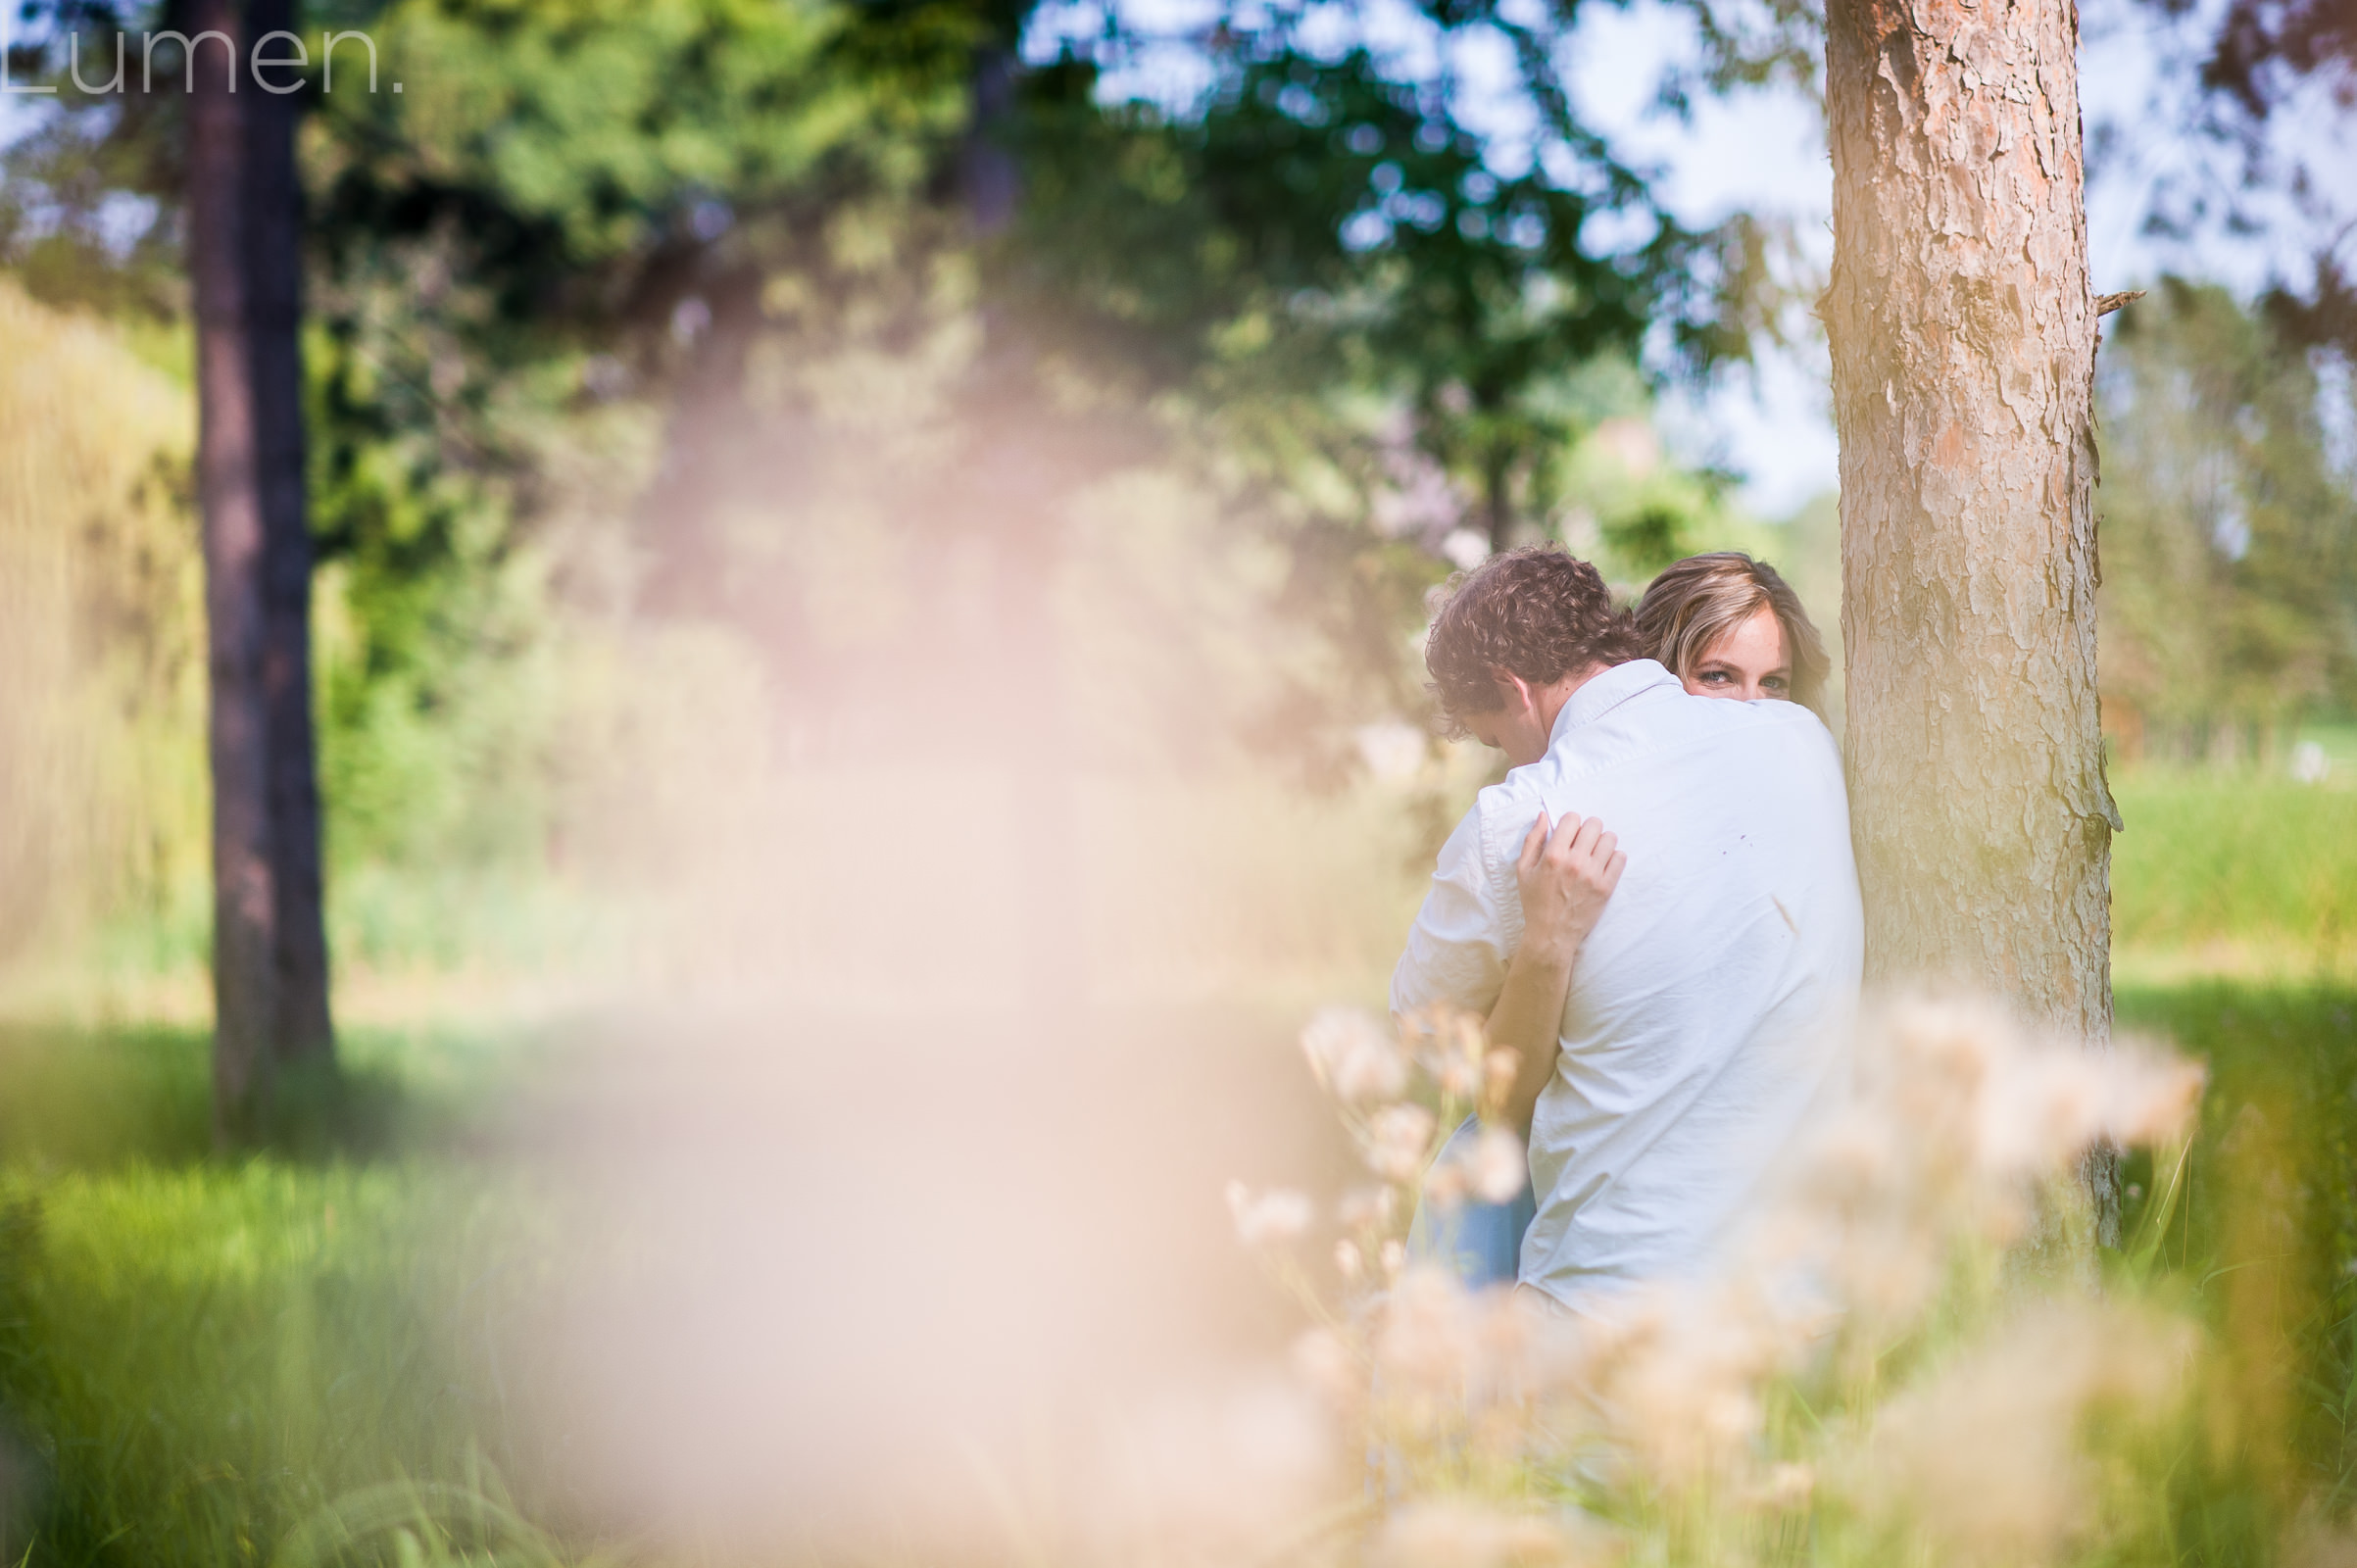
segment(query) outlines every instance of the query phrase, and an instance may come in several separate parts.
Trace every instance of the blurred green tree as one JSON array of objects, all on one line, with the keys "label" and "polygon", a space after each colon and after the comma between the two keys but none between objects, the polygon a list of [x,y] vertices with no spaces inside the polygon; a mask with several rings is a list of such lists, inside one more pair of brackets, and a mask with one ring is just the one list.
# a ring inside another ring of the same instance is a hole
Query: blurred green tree
[{"label": "blurred green tree", "polygon": [[2103,696],[2114,742],[2131,755],[2234,758],[2267,753],[2310,710],[2357,705],[2357,501],[2348,471],[2335,471],[2325,420],[2335,414],[2345,427],[2357,411],[2327,408],[2325,397],[2348,398],[2347,385],[2322,386],[2312,360],[2221,287],[2171,279],[2120,317],[2103,351],[2097,386],[2102,416]]},{"label": "blurred green tree", "polygon": [[[1320,43],[1305,11],[1243,14],[1188,41],[1211,76],[1199,100],[1160,108],[1107,99],[1101,68],[1153,43],[1109,13],[1098,38],[1043,39],[1025,3],[729,0],[314,0],[305,24],[368,28],[383,80],[362,81],[353,52],[305,91],[312,514],[330,595],[325,763],[338,858],[533,843],[516,803],[544,793],[493,781],[550,769],[515,681],[557,595],[755,622],[784,669],[810,655],[794,622],[791,551],[747,552],[730,509],[767,484],[810,390],[784,371],[845,348],[908,357],[968,317],[982,346],[942,375],[982,464],[992,449],[1183,456],[1235,500],[1230,522],[1279,543],[1291,566],[1283,603],[1341,651],[1327,666],[1412,707],[1398,631],[1442,566],[1434,548],[1463,522],[1495,545],[1557,524],[1572,439],[1628,401],[1596,392],[1639,364],[1736,357],[1764,322],[1770,232],[1743,220],[1702,232],[1682,225],[1576,114],[1554,78],[1578,7],[1420,6],[1441,54],[1502,42],[1534,128],[1518,153],[1483,129],[1483,106],[1449,71],[1415,73],[1358,43]],[[11,158],[0,249],[45,294],[168,319],[178,309],[180,144],[170,103],[68,94]],[[575,553],[556,583],[517,545],[625,494],[642,497],[628,549]],[[1716,82],[1797,61],[1806,37],[1773,7],[1764,33],[1727,29],[1696,5]],[[53,9],[47,67],[69,33],[96,40],[150,12],[77,4]],[[1008,580],[1042,580],[1045,544],[1007,539]],[[1286,730],[1323,694],[1301,691],[1268,717]],[[940,495],[910,493],[908,514],[954,515]],[[455,796],[506,804],[468,826]],[[1017,495],[1001,513],[1037,519],[1055,512]]]},{"label": "blurred green tree", "polygon": [[1185,113],[1096,101],[1096,70],[1072,61],[1036,74],[1022,163],[1030,187],[1020,243],[1002,257],[1001,289],[1049,334],[1097,346],[1103,358],[1217,400],[1284,394],[1297,403],[1328,402],[1337,387],[1395,399],[1408,413],[1411,444],[1471,498],[1470,520],[1497,550],[1544,523],[1582,412],[1569,382],[1599,359],[1637,359],[1657,327],[1690,365],[1745,354],[1764,290],[1765,231],[1746,218],[1705,232],[1680,224],[1641,173],[1624,165],[1550,93],[1543,146],[1563,153],[1505,168],[1448,81],[1402,79],[1362,46],[1324,56],[1278,25],[1256,33],[1223,32],[1207,50],[1216,76],[1200,107]]}]

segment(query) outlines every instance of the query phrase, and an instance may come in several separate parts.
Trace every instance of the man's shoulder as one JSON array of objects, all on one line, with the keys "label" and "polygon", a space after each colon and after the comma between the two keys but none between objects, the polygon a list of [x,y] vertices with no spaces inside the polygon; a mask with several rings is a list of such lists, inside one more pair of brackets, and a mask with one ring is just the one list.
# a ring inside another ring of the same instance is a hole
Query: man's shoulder
[{"label": "man's shoulder", "polygon": [[1646,815],[1660,809],[1694,809],[1698,797],[1770,800],[1832,799],[1843,793],[1839,750],[1819,716],[1799,705],[1786,702],[1742,703],[1693,696],[1675,688],[1623,704],[1604,719],[1568,733],[1542,759],[1481,792],[1474,809],[1492,855],[1509,838],[1516,844],[1541,807]]},{"label": "man's shoulder", "polygon": [[1797,702],[1770,700],[1735,702],[1720,698],[1696,697],[1680,690],[1670,694],[1646,693],[1646,701],[1630,703],[1617,714],[1636,749],[1691,749],[1705,752],[1738,752],[1756,747],[1780,748],[1795,744],[1833,756],[1836,750],[1829,730],[1820,715]]}]

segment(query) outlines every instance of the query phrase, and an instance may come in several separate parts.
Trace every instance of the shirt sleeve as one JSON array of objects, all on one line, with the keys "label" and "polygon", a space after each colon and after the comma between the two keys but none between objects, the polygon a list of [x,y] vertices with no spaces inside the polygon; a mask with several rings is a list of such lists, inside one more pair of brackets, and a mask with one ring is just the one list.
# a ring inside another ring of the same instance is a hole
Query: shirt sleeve
[{"label": "shirt sleeve", "polygon": [[1482,807],[1477,801],[1441,850],[1432,883],[1392,979],[1391,1009],[1397,1018],[1440,1004],[1487,1015],[1500,994],[1510,948],[1498,895],[1497,869],[1490,861],[1481,822]]}]

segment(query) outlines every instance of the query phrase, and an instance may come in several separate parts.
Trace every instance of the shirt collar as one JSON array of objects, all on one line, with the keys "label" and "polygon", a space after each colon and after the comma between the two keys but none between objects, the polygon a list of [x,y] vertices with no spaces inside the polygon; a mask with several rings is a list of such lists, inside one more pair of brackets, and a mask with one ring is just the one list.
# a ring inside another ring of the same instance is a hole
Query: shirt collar
[{"label": "shirt collar", "polygon": [[1571,729],[1594,720],[1640,693],[1663,685],[1684,689],[1676,677],[1654,659],[1640,659],[1610,666],[1576,689],[1559,711],[1550,732],[1549,747],[1560,743]]}]

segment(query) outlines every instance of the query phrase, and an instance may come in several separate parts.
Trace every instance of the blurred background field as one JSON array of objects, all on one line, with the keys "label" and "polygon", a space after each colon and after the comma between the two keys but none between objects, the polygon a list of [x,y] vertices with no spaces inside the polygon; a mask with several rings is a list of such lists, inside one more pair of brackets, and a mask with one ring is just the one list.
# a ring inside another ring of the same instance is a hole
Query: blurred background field
[{"label": "blurred background field", "polygon": [[[789,1438],[805,1480],[889,1446],[845,1410],[908,1411],[908,1388],[829,1383],[843,1346],[934,1371],[895,1306],[948,1304],[976,1336],[939,1353],[1023,1369],[1060,1335],[1083,1367],[1279,1353],[1300,1324],[1234,1253],[1221,1182],[1338,1182],[1348,1162],[1294,1042],[1326,1003],[1376,1008],[1435,849],[1494,761],[1432,739],[1416,656],[1427,591],[1494,547],[1549,538],[1596,559],[1625,595],[1683,553],[1743,547],[1785,568],[1839,653],[1839,520],[1833,498],[1763,517],[1707,456],[1664,438],[1662,338],[1740,359],[1698,278],[1757,277],[1771,312],[1809,292],[1804,261],[1748,221],[1690,232],[1662,213],[1491,172],[1477,134],[1365,55],[1317,54],[1273,23],[1192,111],[1100,93],[1080,53],[1024,75],[1024,211],[987,244],[966,223],[968,15],[603,4],[384,7],[412,90],[317,108],[304,152],[317,212],[310,332],[318,688],[341,1071],[291,1082],[259,1148],[224,1154],[212,1139],[204,688],[185,292],[165,125],[77,101],[10,143],[0,187],[0,1547],[60,1565],[578,1560],[636,1544],[618,1497],[673,1485],[725,1512]],[[2302,1520],[2340,1521],[2357,1489],[2357,409],[2346,363],[2224,287],[2170,279],[2112,326],[2102,363],[2103,688],[2117,802],[2113,913],[2120,1025],[2178,1042],[2214,1074],[2162,1261],[2194,1313],[2258,1337],[2249,1390],[2283,1416],[2248,1466],[2187,1470],[2172,1562],[2263,1562]],[[745,1246],[800,1225],[814,1255],[759,1257],[618,1390],[581,1373],[604,1285],[706,1231]],[[987,1411],[946,1473],[1021,1493],[1025,1436]],[[929,1250],[1035,1267],[1072,1311],[920,1267]],[[1051,1561],[1010,1505],[974,1560]],[[1580,248],[1596,216],[1659,237],[1606,258]],[[2168,1183],[2147,1157],[2129,1168],[2132,1234]],[[781,1376],[810,1385],[810,1408],[743,1409]],[[745,1365],[698,1360],[697,1337],[761,1348]],[[2255,1190],[2281,1223],[2255,1243],[2235,1204]]]},{"label": "blurred background field", "polygon": [[[211,1150],[205,1029],[190,1021],[18,1021],[0,1039],[0,1137],[5,1139],[0,1364],[11,1519],[38,1562],[263,1562],[288,1534],[379,1482],[411,1485],[393,1518],[419,1538],[565,1556],[600,1539],[599,1510],[565,1490],[530,1400],[543,1292],[585,1220],[530,1137],[554,1085],[592,1097],[599,942],[534,933],[558,958],[537,986],[394,946],[384,974],[352,989],[345,1085],[330,1103],[289,1105],[273,1153],[224,1162]],[[2120,1025],[2179,1043],[2214,1074],[2174,1255],[2186,1291],[2222,1318],[2253,1265],[2279,1283],[2275,1394],[2290,1416],[2279,1464],[2328,1498],[2357,1487],[2357,988],[2344,950],[2317,937],[2352,879],[2320,876],[2286,889],[2265,869],[2357,864],[2357,793],[2205,773],[2123,780]],[[1175,1036],[1151,1050],[1227,1053],[1257,1104],[1232,1129],[1196,1124],[1189,1135],[1236,1169],[1265,1176],[1281,1128],[1319,1115],[1291,1039],[1310,1005],[1339,998],[1379,1004],[1387,949],[1416,893],[1398,803],[1375,799],[1220,807],[1216,818],[1285,863],[1195,867],[1201,911],[1176,912],[1099,971],[1111,1009],[1166,1017]],[[2184,1561],[2249,1561],[2271,1502],[2211,1480],[2187,1494]],[[2253,1125],[2263,1129],[2287,1248],[2239,1263],[2230,1173],[2248,1175]],[[434,1489],[498,1499],[557,1536],[516,1536],[505,1515],[426,1521]],[[2167,1173],[2140,1156],[2128,1168],[2131,1229]],[[114,990],[112,1006],[202,994],[185,975],[173,985]],[[1201,1200],[1212,1243],[1222,1232],[1207,1165]],[[1103,1037],[1150,1049],[1135,1029]]]},{"label": "blurred background field", "polygon": [[[862,763],[815,757],[772,716],[759,660],[727,636],[602,621],[542,602],[516,643],[459,641],[453,699],[418,705],[351,662],[349,576],[324,577],[320,615],[343,1081],[285,1101],[271,1152],[222,1158],[209,1139],[201,766],[192,668],[193,561],[183,518],[137,461],[95,443],[73,391],[40,393],[66,439],[22,416],[0,425],[25,470],[96,495],[107,528],[60,534],[18,488],[6,539],[50,575],[17,574],[16,646],[85,706],[17,710],[15,800],[16,916],[0,1059],[0,1469],[14,1549],[58,1563],[253,1563],[393,1482],[370,1551],[413,1542],[562,1557],[615,1539],[542,1416],[550,1282],[593,1220],[538,1135],[562,1104],[646,1096],[607,1071],[613,1017],[657,997],[756,993],[792,1010],[855,1005],[865,1022],[822,1027],[877,1042],[955,993],[961,1016],[1021,1016],[1044,939],[1061,1007],[1107,1020],[1099,1049],[1136,1055],[1109,1083],[1174,1052],[1199,1059],[1158,1093],[1211,1114],[1171,1168],[1199,1168],[1194,1258],[1222,1244],[1216,1175],[1330,1169],[1293,1036],[1314,1006],[1339,1000],[1376,1008],[1434,847],[1493,763],[1427,741],[1416,714],[1342,702],[1308,748],[1240,745],[1201,702],[1114,625],[1070,632],[1181,706],[1181,724],[1096,723],[1084,758],[1049,782],[1015,758],[908,769],[880,739]],[[2357,1170],[2349,1110],[2357,1078],[2357,729],[2264,687],[2250,709],[2168,705],[2166,685],[2138,733],[2116,738],[2115,955],[2121,1025],[2178,1041],[2215,1074],[2177,1257],[2188,1291],[2229,1312],[2226,1176],[2237,1128],[2269,1126],[2296,1244],[2276,1256],[2287,1464],[2330,1499],[2357,1486]],[[12,302],[20,369],[41,355],[139,389],[169,454],[185,399],[107,327]],[[1678,548],[1738,543],[1786,562],[1830,628],[1836,592],[1827,509],[1777,525],[1707,510],[1679,524]],[[2260,1528],[2232,1510],[2273,1505],[2211,1481],[2190,1509],[2185,1561],[2237,1561]],[[96,659],[74,658],[90,592],[138,594]],[[997,895],[1036,883],[1069,908],[1045,935]],[[1178,613],[1243,613],[1217,571],[1183,585]],[[923,1091],[908,1063],[878,1062],[847,1102]],[[1077,593],[1133,592],[1135,562],[1075,564]],[[1282,1319],[1245,1309],[1230,1342],[1274,1347]],[[2132,1164],[2131,1223],[2159,1175]],[[1157,502],[1183,524],[1191,502],[1166,479]],[[1034,797],[1047,789],[1059,826],[1040,839]],[[868,939],[893,929],[935,938],[920,950]]]}]

